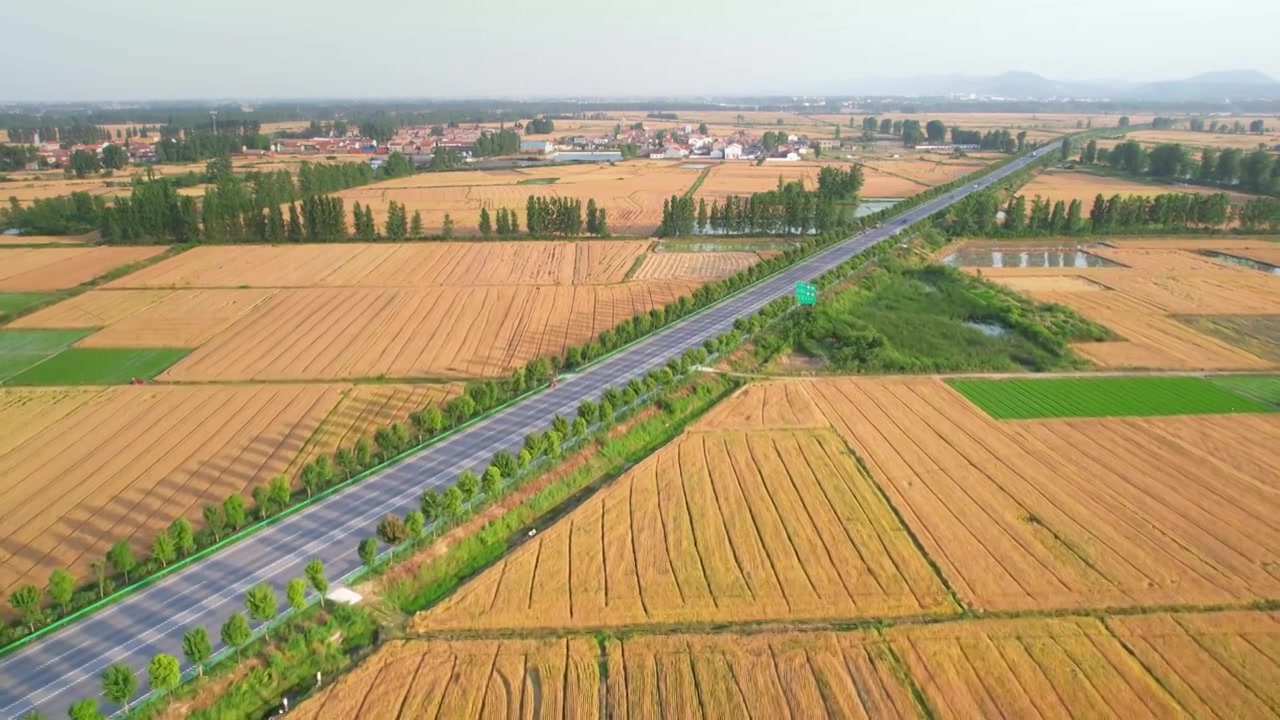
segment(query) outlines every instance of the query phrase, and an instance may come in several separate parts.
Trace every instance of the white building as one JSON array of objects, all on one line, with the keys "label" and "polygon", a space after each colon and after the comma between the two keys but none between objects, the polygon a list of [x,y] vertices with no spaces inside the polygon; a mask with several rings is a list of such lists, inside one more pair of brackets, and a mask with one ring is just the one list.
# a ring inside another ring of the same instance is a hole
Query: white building
[{"label": "white building", "polygon": [[743,147],[737,143],[730,143],[723,148],[723,156],[725,160],[737,160],[742,159]]}]

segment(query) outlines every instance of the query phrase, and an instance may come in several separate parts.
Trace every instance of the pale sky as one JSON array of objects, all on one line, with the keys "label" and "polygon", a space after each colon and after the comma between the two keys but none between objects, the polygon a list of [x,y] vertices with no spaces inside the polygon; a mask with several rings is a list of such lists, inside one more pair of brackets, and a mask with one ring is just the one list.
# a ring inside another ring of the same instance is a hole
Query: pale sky
[{"label": "pale sky", "polygon": [[1096,79],[1167,80],[1213,70],[1255,69],[1280,79],[1280,0],[1067,0],[916,0],[912,3],[827,0],[640,1],[591,0],[4,0],[0,101],[218,98],[587,96],[847,93],[855,79],[950,73],[991,74],[1020,69],[1063,80]]}]

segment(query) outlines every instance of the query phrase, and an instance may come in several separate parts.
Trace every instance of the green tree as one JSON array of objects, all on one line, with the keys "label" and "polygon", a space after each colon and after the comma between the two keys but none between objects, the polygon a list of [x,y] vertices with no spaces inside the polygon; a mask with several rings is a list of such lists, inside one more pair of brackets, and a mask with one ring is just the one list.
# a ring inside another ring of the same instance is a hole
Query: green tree
[{"label": "green tree", "polygon": [[424,515],[421,511],[413,510],[406,514],[404,520],[404,525],[408,538],[416,540],[422,537],[425,527],[426,520]]},{"label": "green tree", "polygon": [[450,214],[445,213],[442,228],[442,238],[446,239],[450,239],[454,237],[454,224]]},{"label": "green tree", "polygon": [[174,520],[170,525],[167,532],[173,543],[179,557],[185,558],[193,552],[196,546],[193,528],[189,520],[181,517]]},{"label": "green tree", "polygon": [[182,641],[182,650],[185,657],[197,668],[198,677],[203,675],[204,665],[212,655],[212,648],[210,638],[206,629],[202,627],[195,627],[184,633]]},{"label": "green tree", "polygon": [[234,648],[238,659],[242,648],[250,639],[252,632],[248,622],[244,615],[238,612],[232,614],[222,626],[220,637],[226,646]]},{"label": "green tree", "polygon": [[304,572],[311,587],[317,592],[322,606],[324,605],[325,595],[329,587],[329,583],[325,575],[325,568],[323,562],[317,558],[313,558],[307,564]]},{"label": "green tree", "polygon": [[223,512],[230,530],[235,531],[239,529],[243,524],[246,518],[246,507],[244,498],[237,493],[229,496],[223,502]]},{"label": "green tree", "polygon": [[9,604],[19,613],[27,624],[30,631],[34,632],[35,626],[40,616],[40,606],[43,594],[41,590],[32,584],[24,584],[9,594]]},{"label": "green tree", "polygon": [[941,120],[929,120],[925,127],[925,132],[927,139],[930,143],[937,143],[944,142],[946,137],[947,131],[946,125]]},{"label": "green tree", "polygon": [[707,123],[701,122],[698,127],[698,133],[703,136],[707,136],[710,134]]},{"label": "green tree", "polygon": [[697,224],[699,231],[705,233],[708,225],[708,210],[705,198],[700,198],[698,207]]},{"label": "green tree", "polygon": [[101,164],[98,155],[94,152],[81,149],[73,151],[70,161],[70,167],[77,178],[83,178],[89,174],[97,174],[101,169]]},{"label": "green tree", "polygon": [[487,209],[482,207],[479,217],[479,230],[482,236],[486,238],[490,237],[493,231],[490,215]]},{"label": "green tree", "polygon": [[407,212],[404,205],[395,201],[391,201],[389,205],[388,214],[385,227],[385,233],[387,238],[394,240],[401,240],[407,237],[408,233],[408,225]]},{"label": "green tree", "polygon": [[1092,164],[1096,162],[1097,158],[1097,153],[1098,147],[1096,139],[1090,139],[1082,153],[1082,162],[1086,164]]},{"label": "green tree", "polygon": [[154,561],[159,562],[162,567],[165,567],[176,558],[176,551],[173,539],[166,533],[161,533],[154,538],[151,553],[151,557]]},{"label": "green tree", "polygon": [[46,590],[49,597],[65,614],[73,597],[75,588],[75,578],[64,568],[55,568],[50,575]]},{"label": "green tree", "polygon": [[361,468],[355,454],[351,449],[345,448],[339,448],[334,455],[334,463],[343,474],[345,479],[349,479],[357,471]]},{"label": "green tree", "polygon": [[303,238],[303,231],[297,205],[294,201],[289,204],[289,216],[286,228],[286,236],[288,240],[295,242],[300,242]]},{"label": "green tree", "polygon": [[299,612],[306,607],[306,597],[305,593],[308,582],[300,578],[294,578],[289,581],[286,588],[286,598],[289,605],[295,612]]},{"label": "green tree", "polygon": [[264,582],[250,588],[246,593],[244,601],[249,617],[258,622],[264,623],[273,619],[278,614],[278,599],[273,588]]},{"label": "green tree", "polygon": [[411,237],[416,238],[422,237],[424,233],[423,222],[421,216],[420,211],[415,210],[410,223],[410,228],[409,232]]},{"label": "green tree", "polygon": [[482,478],[482,491],[485,497],[490,499],[494,499],[500,494],[502,487],[502,475],[500,470],[495,466],[491,465],[486,470]]},{"label": "green tree", "polygon": [[1127,116],[1121,116],[1118,121],[1118,127],[1123,128],[1129,127],[1130,123],[1130,118]]},{"label": "green tree", "polygon": [[291,487],[287,478],[283,475],[277,475],[270,480],[267,487],[267,498],[273,514],[281,511],[287,507],[291,498]]},{"label": "green tree", "polygon": [[127,709],[130,700],[137,690],[137,678],[129,667],[121,663],[108,666],[101,676],[101,681],[104,695],[108,701],[116,705],[121,705]]},{"label": "green tree", "polygon": [[129,162],[129,158],[127,153],[122,147],[113,144],[103,147],[102,152],[101,164],[104,168],[112,170],[121,169],[127,166]]},{"label": "green tree", "polygon": [[479,486],[479,478],[475,473],[468,469],[461,472],[457,482],[457,486],[462,494],[464,500],[468,501],[475,497],[477,491]]},{"label": "green tree", "polygon": [[442,496],[442,505],[441,510],[443,519],[453,520],[461,517],[463,510],[463,503],[464,499],[461,490],[455,485],[446,489]]},{"label": "green tree", "polygon": [[99,701],[95,698],[89,698],[74,702],[69,708],[68,714],[71,720],[103,720],[104,717],[99,710]]},{"label": "green tree", "polygon": [[365,437],[361,437],[355,442],[354,455],[355,459],[359,467],[366,468],[372,464],[373,460],[373,447],[371,441]]},{"label": "green tree", "polygon": [[220,541],[220,536],[225,529],[227,524],[227,519],[224,513],[222,506],[216,504],[206,503],[202,509],[202,515],[205,521],[206,526],[214,537],[215,542]]},{"label": "green tree", "polygon": [[137,565],[132,549],[127,541],[122,540],[114,543],[107,553],[107,559],[110,563],[115,571],[123,575],[126,584],[129,582],[128,575]]},{"label": "green tree", "polygon": [[377,541],[373,538],[364,538],[359,542],[357,550],[360,559],[363,565],[367,568],[371,568],[376,560],[377,554]]},{"label": "green tree", "polygon": [[160,653],[153,657],[149,663],[147,669],[149,684],[153,690],[163,693],[176,687],[181,679],[181,670],[177,658],[168,654]]}]

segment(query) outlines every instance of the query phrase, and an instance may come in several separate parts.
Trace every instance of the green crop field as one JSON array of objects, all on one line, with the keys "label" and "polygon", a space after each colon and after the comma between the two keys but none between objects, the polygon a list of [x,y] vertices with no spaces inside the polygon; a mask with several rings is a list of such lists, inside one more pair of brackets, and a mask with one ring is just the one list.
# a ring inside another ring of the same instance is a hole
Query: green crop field
[{"label": "green crop field", "polygon": [[0,293],[0,323],[7,321],[13,315],[59,294],[57,293]]},{"label": "green crop field", "polygon": [[535,178],[525,179],[518,181],[517,185],[547,185],[556,183],[559,178],[555,177],[549,177],[547,178]]},{"label": "green crop field", "polygon": [[1094,377],[1015,380],[949,380],[948,384],[996,420],[1136,416],[1156,416],[1270,412],[1272,408],[1263,403],[1227,390],[1205,379],[1193,377]]},{"label": "green crop field", "polygon": [[150,379],[186,356],[190,349],[152,348],[141,349],[121,348],[69,348],[19,372],[4,382],[9,385],[104,385],[128,383],[133,378]]},{"label": "green crop field", "polygon": [[92,333],[93,330],[0,330],[0,382],[9,378],[64,350],[74,343]]},{"label": "green crop field", "polygon": [[1236,376],[1214,376],[1208,379],[1214,384],[1237,395],[1255,400],[1275,408],[1280,408],[1280,376],[1270,375],[1240,375]]}]

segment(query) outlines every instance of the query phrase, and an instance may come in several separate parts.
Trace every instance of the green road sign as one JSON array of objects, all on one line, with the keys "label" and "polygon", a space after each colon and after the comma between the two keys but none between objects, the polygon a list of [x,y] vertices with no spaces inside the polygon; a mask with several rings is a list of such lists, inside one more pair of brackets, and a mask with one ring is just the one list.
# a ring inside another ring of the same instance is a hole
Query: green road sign
[{"label": "green road sign", "polygon": [[802,282],[796,284],[795,294],[799,305],[816,305],[818,291],[815,284]]}]

